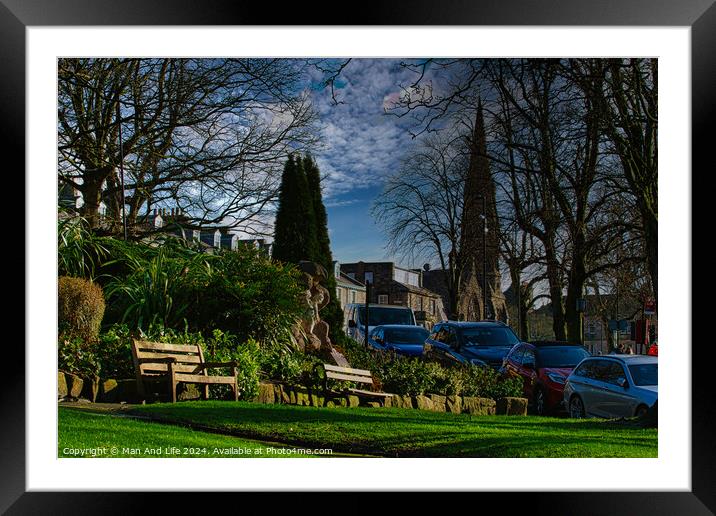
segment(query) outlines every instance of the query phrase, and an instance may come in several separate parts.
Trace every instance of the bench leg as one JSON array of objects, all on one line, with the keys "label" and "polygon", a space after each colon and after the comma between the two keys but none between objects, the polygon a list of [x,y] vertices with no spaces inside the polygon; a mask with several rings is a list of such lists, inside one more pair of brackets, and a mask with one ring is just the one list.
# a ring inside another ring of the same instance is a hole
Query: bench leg
[{"label": "bench leg", "polygon": [[208,400],[209,398],[209,385],[207,384],[205,384],[204,389],[204,400]]},{"label": "bench leg", "polygon": [[176,396],[176,392],[177,384],[175,381],[171,380],[169,382],[171,390],[170,397],[172,403],[176,403],[177,399]]}]

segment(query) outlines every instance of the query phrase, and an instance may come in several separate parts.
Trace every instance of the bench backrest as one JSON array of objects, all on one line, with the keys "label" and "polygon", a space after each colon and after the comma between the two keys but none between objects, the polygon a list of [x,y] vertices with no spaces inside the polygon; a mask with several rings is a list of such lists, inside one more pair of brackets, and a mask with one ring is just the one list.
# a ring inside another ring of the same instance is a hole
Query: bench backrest
[{"label": "bench backrest", "polygon": [[153,342],[133,339],[132,346],[132,353],[135,367],[141,375],[155,375],[165,373],[168,369],[168,364],[165,362],[152,362],[152,359],[160,359],[174,357],[176,360],[174,367],[175,372],[188,373],[204,373],[203,368],[198,366],[205,362],[200,345],[191,345],[173,344]]},{"label": "bench backrest", "polygon": [[323,364],[327,379],[357,382],[355,383],[373,384],[372,376],[370,371],[336,366],[329,364]]}]

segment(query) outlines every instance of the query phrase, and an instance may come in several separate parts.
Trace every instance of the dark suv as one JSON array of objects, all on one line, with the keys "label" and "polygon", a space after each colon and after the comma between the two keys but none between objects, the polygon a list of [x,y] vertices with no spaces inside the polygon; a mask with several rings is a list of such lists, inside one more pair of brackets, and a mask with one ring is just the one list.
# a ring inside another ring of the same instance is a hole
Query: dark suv
[{"label": "dark suv", "polygon": [[496,369],[501,366],[504,357],[514,345],[520,342],[517,336],[510,327],[498,321],[463,322],[447,321],[436,324],[424,345],[423,357],[437,361],[445,365],[452,365],[460,363],[470,363],[475,365],[488,366]]}]

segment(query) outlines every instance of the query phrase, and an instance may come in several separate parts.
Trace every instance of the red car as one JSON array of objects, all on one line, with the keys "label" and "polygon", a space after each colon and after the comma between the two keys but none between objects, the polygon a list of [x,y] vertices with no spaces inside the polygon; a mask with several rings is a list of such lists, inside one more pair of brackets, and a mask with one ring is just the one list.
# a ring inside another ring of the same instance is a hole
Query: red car
[{"label": "red car", "polygon": [[536,341],[529,343],[517,343],[504,358],[501,371],[508,376],[518,376],[524,378],[524,395],[530,402],[535,413],[541,415],[557,411],[562,409],[563,391],[566,379],[575,367],[585,358],[591,355],[582,345],[558,341]]}]

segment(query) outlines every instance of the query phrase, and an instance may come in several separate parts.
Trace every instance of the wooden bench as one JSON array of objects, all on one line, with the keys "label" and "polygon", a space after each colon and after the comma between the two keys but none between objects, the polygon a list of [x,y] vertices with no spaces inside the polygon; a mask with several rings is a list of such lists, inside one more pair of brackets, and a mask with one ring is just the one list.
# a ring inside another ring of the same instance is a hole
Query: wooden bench
[{"label": "wooden bench", "polygon": [[[133,339],[132,352],[136,376],[138,394],[143,402],[146,398],[145,382],[154,381],[167,382],[170,390],[170,398],[172,402],[176,402],[176,387],[180,383],[204,384],[203,394],[204,400],[209,398],[209,384],[224,384],[232,387],[234,399],[238,401],[237,374],[237,362],[205,362],[202,350],[199,345],[187,345],[160,343]],[[207,370],[214,368],[231,368],[234,376],[209,376]]]},{"label": "wooden bench", "polygon": [[[325,392],[330,392],[328,385],[328,380],[345,381],[356,382],[354,383],[371,385],[374,384],[371,371],[337,366],[330,364],[321,364],[325,372],[324,385]],[[381,398],[393,397],[393,394],[352,388],[346,388],[346,392],[364,397]]]}]

